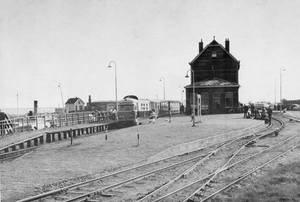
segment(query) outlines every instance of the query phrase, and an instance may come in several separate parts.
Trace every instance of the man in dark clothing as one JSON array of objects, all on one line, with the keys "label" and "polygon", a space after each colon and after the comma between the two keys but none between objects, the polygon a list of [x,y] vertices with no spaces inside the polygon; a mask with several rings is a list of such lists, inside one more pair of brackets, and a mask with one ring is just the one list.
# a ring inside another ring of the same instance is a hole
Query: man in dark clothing
[{"label": "man in dark clothing", "polygon": [[244,114],[244,118],[247,118],[248,106],[244,104],[243,110]]},{"label": "man in dark clothing", "polygon": [[180,107],[180,114],[184,114],[184,106],[183,103]]},{"label": "man in dark clothing", "polygon": [[251,116],[254,117],[255,116],[254,111],[255,111],[255,107],[254,104],[251,104],[250,108],[251,110]]},{"label": "man in dark clothing", "polygon": [[271,124],[271,120],[272,112],[271,106],[270,105],[267,111],[269,122],[269,126]]}]

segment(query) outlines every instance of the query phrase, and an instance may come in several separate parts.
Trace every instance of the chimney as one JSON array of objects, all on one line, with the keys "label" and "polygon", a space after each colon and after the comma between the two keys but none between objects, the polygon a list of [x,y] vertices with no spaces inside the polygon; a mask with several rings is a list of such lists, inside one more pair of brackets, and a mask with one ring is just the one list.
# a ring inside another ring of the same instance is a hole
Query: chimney
[{"label": "chimney", "polygon": [[38,101],[36,99],[34,102],[34,114],[37,114],[38,105]]},{"label": "chimney", "polygon": [[203,49],[203,45],[202,38],[200,43],[199,41],[199,54]]},{"label": "chimney", "polygon": [[225,39],[225,49],[229,52],[230,52],[229,49],[230,51],[229,46],[229,39],[227,39],[229,38]]},{"label": "chimney", "polygon": [[91,102],[91,95],[89,95],[89,100],[88,101],[90,106]]}]

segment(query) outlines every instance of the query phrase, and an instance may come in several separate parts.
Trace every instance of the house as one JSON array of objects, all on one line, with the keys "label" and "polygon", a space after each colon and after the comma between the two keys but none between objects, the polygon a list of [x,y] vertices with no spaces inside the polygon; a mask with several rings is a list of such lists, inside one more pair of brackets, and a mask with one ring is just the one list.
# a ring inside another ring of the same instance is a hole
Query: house
[{"label": "house", "polygon": [[237,112],[239,105],[239,79],[238,72],[240,68],[240,63],[230,52],[229,39],[225,39],[225,47],[218,43],[215,39],[203,49],[203,41],[199,42],[199,52],[195,58],[189,63],[191,72],[191,84],[186,86],[185,85],[186,93],[186,108],[188,113],[192,112],[193,100],[193,87],[195,90],[195,94],[201,94],[201,100],[202,112],[215,114]]},{"label": "house", "polygon": [[72,98],[68,99],[68,100],[65,104],[65,108],[67,113],[75,112],[78,111],[82,111],[84,110],[84,106],[85,104],[81,99],[76,97],[77,98]]}]

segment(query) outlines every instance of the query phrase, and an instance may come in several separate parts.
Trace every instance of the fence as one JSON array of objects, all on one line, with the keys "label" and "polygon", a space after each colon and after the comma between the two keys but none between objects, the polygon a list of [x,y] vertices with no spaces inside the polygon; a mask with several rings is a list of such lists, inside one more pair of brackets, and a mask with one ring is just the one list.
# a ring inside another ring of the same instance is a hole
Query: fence
[{"label": "fence", "polygon": [[99,122],[112,119],[109,112],[104,111],[102,112],[82,112],[62,114],[49,114],[33,116],[29,116],[11,119],[7,119],[0,121],[0,132],[1,136],[7,135],[12,133],[28,131],[37,130],[53,127],[60,127],[81,124],[86,123]]}]

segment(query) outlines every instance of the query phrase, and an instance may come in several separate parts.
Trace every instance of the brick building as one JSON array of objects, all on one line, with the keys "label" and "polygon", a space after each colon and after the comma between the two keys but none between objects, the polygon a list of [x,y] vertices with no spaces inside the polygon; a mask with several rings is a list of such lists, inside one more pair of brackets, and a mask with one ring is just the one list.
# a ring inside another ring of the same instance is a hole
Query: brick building
[{"label": "brick building", "polygon": [[[230,52],[230,46],[229,39],[225,39],[225,48],[220,44],[213,38],[213,41],[205,47],[203,49],[203,41],[199,42],[199,54],[190,62],[191,76],[191,84],[186,86],[186,108],[188,113],[191,113],[193,86],[194,82],[195,94],[201,94],[202,110],[203,113],[211,113],[215,114],[222,113],[238,112],[239,102],[239,79],[238,72],[240,68],[240,63]],[[195,81],[193,81],[193,72]]]}]

